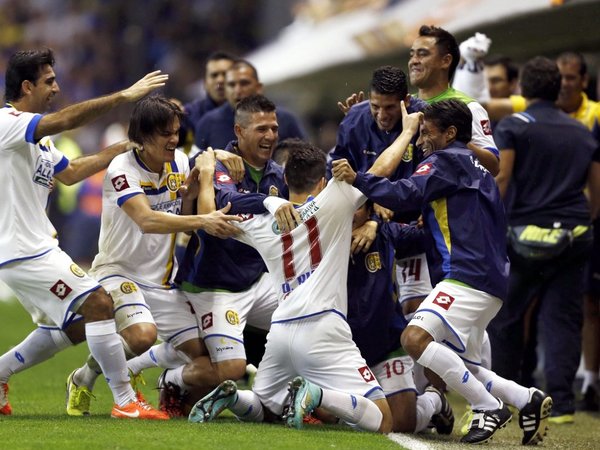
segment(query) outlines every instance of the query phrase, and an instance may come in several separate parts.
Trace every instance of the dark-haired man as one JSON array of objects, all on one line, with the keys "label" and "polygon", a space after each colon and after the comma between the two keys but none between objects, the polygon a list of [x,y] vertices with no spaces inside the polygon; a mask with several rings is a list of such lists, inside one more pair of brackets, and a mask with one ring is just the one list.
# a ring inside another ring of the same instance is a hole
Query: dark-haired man
[{"label": "dark-haired man", "polygon": [[[9,285],[25,308],[33,315],[35,321],[44,320],[48,327],[38,328],[8,354],[0,357],[0,414],[12,414],[7,396],[9,376],[43,361],[75,342],[86,339],[91,352],[101,368],[113,393],[115,403],[111,415],[118,418],[161,419],[166,418],[144,402],[137,399],[129,383],[124,351],[115,324],[112,299],[103,288],[80,268],[59,248],[56,233],[45,212],[49,194],[56,180],[66,184],[73,184],[107,167],[114,157],[130,148],[132,144],[125,140],[94,155],[70,161],[56,148],[48,136],[81,126],[121,104],[135,101],[165,84],[168,77],[157,71],[149,74],[127,89],[105,96],[74,104],[54,113],[43,115],[49,108],[55,95],[60,91],[53,68],[55,62],[51,49],[37,51],[21,51],[12,55],[7,66],[5,95],[7,103],[0,113],[0,156],[3,166],[10,168],[0,174],[0,181],[7,193],[1,203],[0,221],[3,232],[0,238],[0,279]],[[76,315],[83,316],[83,320],[76,320]]]},{"label": "dark-haired man", "polygon": [[[452,99],[433,103],[424,110],[418,142],[425,157],[411,178],[394,182],[368,173],[357,175],[346,161],[335,162],[333,172],[335,177],[353,184],[372,200],[394,210],[416,210],[421,212],[429,242],[427,257],[434,289],[421,304],[402,336],[402,346],[418,363],[438,374],[450,389],[455,390],[472,404],[474,417],[462,442],[473,444],[487,442],[497,430],[505,426],[512,416],[504,401],[520,409],[520,425],[523,430],[523,445],[541,441],[545,430],[545,422],[552,404],[551,398],[535,388],[528,389],[511,382],[480,366],[484,332],[488,323],[500,308],[506,293],[509,263],[506,253],[505,222],[503,205],[494,179],[467,147],[471,137],[472,114],[466,104],[458,100]],[[380,161],[393,167],[403,155],[401,151],[385,152],[389,159]]]}]

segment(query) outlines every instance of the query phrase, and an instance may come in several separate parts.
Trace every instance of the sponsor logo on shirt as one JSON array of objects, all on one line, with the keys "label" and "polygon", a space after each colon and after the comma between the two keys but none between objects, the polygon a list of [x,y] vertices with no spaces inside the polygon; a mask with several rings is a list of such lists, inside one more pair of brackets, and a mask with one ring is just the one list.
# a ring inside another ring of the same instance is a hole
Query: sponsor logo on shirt
[{"label": "sponsor logo on shirt", "polygon": [[125,174],[121,175],[119,175],[111,179],[111,182],[116,191],[119,192],[124,190],[130,187],[126,178]]},{"label": "sponsor logo on shirt", "polygon": [[382,269],[381,259],[380,256],[379,252],[374,252],[367,254],[365,258],[365,264],[366,268],[370,273],[374,273],[377,271]]},{"label": "sponsor logo on shirt", "polygon": [[368,366],[364,366],[358,369],[358,370],[363,379],[367,382],[370,382],[375,380],[375,378]]},{"label": "sponsor logo on shirt", "polygon": [[201,321],[202,329],[205,330],[213,326],[213,317],[212,312],[206,314],[201,317]]},{"label": "sponsor logo on shirt", "polygon": [[76,276],[80,278],[82,278],[87,274],[76,264],[74,263],[70,265],[70,269],[72,273]]},{"label": "sponsor logo on shirt", "polygon": [[277,196],[279,195],[279,191],[277,187],[273,185],[272,184],[269,188],[269,196]]},{"label": "sponsor logo on shirt", "polygon": [[440,291],[436,296],[434,300],[433,299],[433,304],[435,304],[448,311],[450,307],[453,302],[454,302],[455,298],[451,296],[450,295]]},{"label": "sponsor logo on shirt", "polygon": [[365,149],[361,152],[365,155],[370,156],[377,156],[377,153],[374,151],[367,149]]},{"label": "sponsor logo on shirt", "polygon": [[179,214],[181,210],[181,204],[182,202],[180,198],[176,199],[158,203],[151,206],[151,210],[165,212],[175,214]]},{"label": "sponsor logo on shirt", "polygon": [[241,213],[237,215],[241,218],[242,218],[242,221],[246,221],[251,219],[255,216],[253,214],[249,213]]},{"label": "sponsor logo on shirt", "polygon": [[421,164],[416,170],[414,174],[415,175],[424,175],[429,174],[432,168],[432,165],[428,163],[423,163],[425,164]]},{"label": "sponsor logo on shirt", "polygon": [[480,123],[484,134],[486,135],[490,135],[492,134],[492,130],[490,120],[486,119],[484,120],[480,120]]},{"label": "sponsor logo on shirt", "polygon": [[232,310],[227,310],[225,314],[225,317],[228,323],[232,325],[238,325],[239,323],[239,317],[237,312]]},{"label": "sponsor logo on shirt", "polygon": [[137,291],[137,286],[132,282],[123,282],[120,286],[120,290],[125,294],[130,294]]},{"label": "sponsor logo on shirt", "polygon": [[36,168],[33,175],[33,182],[46,188],[52,189],[53,185],[53,181],[54,169],[52,161],[43,157],[41,154],[37,159],[36,164]]},{"label": "sponsor logo on shirt", "polygon": [[217,171],[215,176],[216,178],[216,182],[219,184],[234,184],[233,180],[231,178],[227,173],[223,172]]},{"label": "sponsor logo on shirt", "polygon": [[69,295],[72,290],[66,283],[59,279],[50,289],[51,292],[55,295],[61,300],[63,300]]}]

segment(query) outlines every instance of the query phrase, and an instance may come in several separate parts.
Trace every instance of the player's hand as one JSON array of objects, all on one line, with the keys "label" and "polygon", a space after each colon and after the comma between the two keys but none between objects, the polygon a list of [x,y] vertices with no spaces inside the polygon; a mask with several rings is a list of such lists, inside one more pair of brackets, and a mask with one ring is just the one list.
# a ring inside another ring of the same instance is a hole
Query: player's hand
[{"label": "player's hand", "polygon": [[227,151],[218,149],[214,151],[216,159],[222,163],[227,169],[232,180],[237,183],[243,180],[245,173],[245,169],[243,159],[239,156]]},{"label": "player's hand", "polygon": [[363,225],[357,228],[352,231],[351,254],[356,254],[359,252],[367,252],[375,240],[378,226],[377,222],[373,220],[367,220]]},{"label": "player's hand", "polygon": [[394,215],[393,211],[382,206],[378,204],[374,204],[373,207],[375,213],[385,222],[390,222],[392,219]]},{"label": "player's hand", "polygon": [[278,226],[282,233],[289,232],[298,226],[301,222],[301,218],[298,212],[294,207],[292,203],[288,202],[281,205],[276,211],[274,215],[277,222]]},{"label": "player's hand", "polygon": [[228,203],[224,208],[210,213],[203,216],[204,222],[201,228],[208,233],[219,238],[227,238],[241,233],[242,230],[229,222],[238,222],[242,221],[241,217],[234,215],[229,215],[225,214],[231,209],[231,203]]},{"label": "player's hand", "polygon": [[184,200],[189,199],[193,199],[198,197],[199,191],[199,182],[198,184],[199,171],[195,166],[190,172],[188,176],[184,182],[179,188],[179,192]]},{"label": "player's hand", "polygon": [[409,114],[404,101],[401,101],[401,105],[402,121],[403,131],[410,131],[413,136],[416,134],[419,129],[419,127],[423,120],[423,112],[416,112]]},{"label": "player's hand", "polygon": [[338,107],[345,116],[351,108],[354,105],[361,102],[365,100],[365,95],[363,91],[359,91],[358,93],[354,93],[350,96],[346,98],[345,102],[341,102],[341,101],[337,103]]},{"label": "player's hand", "polygon": [[485,34],[477,32],[475,35],[462,42],[459,47],[461,57],[469,63],[482,60],[487,55],[492,41]]},{"label": "player's hand", "polygon": [[353,184],[356,178],[356,172],[352,168],[346,159],[340,159],[332,161],[332,174],[335,179],[339,181],[344,181],[349,184]]},{"label": "player's hand", "polygon": [[164,86],[169,77],[169,74],[164,74],[159,70],[157,70],[148,74],[131,86],[121,92],[122,94],[128,102],[134,102],[145,96],[154,90]]},{"label": "player's hand", "polygon": [[200,176],[208,175],[208,176],[212,177],[214,173],[216,165],[216,157],[215,153],[211,147],[208,147],[207,149],[199,154],[198,155],[195,160],[195,169],[197,169]]}]

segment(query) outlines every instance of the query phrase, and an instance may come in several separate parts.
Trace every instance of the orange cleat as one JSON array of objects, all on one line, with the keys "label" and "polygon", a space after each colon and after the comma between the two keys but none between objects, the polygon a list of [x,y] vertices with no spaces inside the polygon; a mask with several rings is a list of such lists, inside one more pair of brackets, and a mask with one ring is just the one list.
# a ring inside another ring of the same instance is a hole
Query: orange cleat
[{"label": "orange cleat", "polygon": [[115,404],[112,409],[111,416],[112,418],[123,419],[132,419],[155,420],[169,420],[169,416],[164,412],[157,410],[144,401],[136,400],[122,407]]},{"label": "orange cleat", "polygon": [[8,401],[8,397],[9,387],[7,383],[2,383],[0,386],[0,415],[12,415],[12,409],[10,404]]}]

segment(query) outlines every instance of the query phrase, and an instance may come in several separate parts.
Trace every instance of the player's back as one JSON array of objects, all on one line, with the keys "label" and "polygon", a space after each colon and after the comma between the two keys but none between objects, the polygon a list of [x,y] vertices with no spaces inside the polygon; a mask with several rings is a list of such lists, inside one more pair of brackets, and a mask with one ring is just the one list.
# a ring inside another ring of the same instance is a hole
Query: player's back
[{"label": "player's back", "polygon": [[238,239],[255,247],[263,258],[272,276],[279,299],[279,305],[272,318],[272,323],[283,322],[309,317],[325,312],[335,312],[345,317],[347,310],[346,286],[348,257],[350,248],[353,215],[356,209],[364,200],[364,196],[357,190],[348,184],[331,179],[326,188],[316,198],[311,198],[297,210],[302,218],[302,224],[290,232],[281,234],[273,217],[269,214],[257,216],[248,216],[239,226],[245,231]]}]

